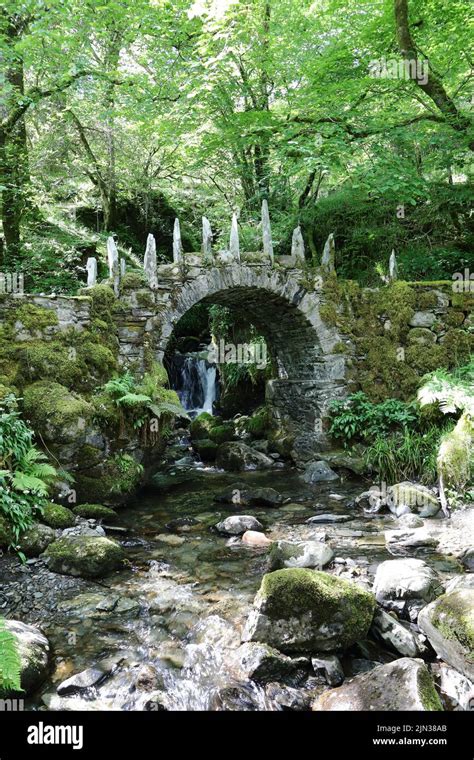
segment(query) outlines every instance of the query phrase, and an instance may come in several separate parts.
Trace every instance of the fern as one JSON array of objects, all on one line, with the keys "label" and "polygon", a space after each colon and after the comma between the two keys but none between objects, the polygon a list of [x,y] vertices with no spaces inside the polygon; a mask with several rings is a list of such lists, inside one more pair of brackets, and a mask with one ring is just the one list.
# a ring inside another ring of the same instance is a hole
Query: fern
[{"label": "fern", "polygon": [[36,514],[46,502],[50,485],[57,476],[56,468],[49,464],[45,456],[33,443],[33,432],[21,418],[17,410],[17,400],[12,395],[5,398],[0,405],[0,514],[6,518],[15,545],[22,532],[30,526]]},{"label": "fern", "polygon": [[0,617],[0,693],[21,691],[21,659],[19,651],[17,639],[12,633],[5,628],[5,621]]}]

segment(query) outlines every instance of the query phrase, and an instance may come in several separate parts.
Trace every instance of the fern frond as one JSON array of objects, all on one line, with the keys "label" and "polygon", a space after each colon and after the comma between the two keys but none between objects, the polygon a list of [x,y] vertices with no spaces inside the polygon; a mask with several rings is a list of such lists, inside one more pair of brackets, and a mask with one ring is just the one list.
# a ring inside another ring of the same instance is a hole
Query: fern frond
[{"label": "fern frond", "polygon": [[11,632],[6,629],[4,620],[0,617],[0,692],[21,691],[21,659],[19,651],[17,639]]}]

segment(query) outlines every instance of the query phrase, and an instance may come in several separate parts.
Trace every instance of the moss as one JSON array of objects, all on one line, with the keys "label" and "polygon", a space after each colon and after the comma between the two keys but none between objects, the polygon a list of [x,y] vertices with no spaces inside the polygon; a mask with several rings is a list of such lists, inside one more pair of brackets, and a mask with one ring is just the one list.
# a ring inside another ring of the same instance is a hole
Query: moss
[{"label": "moss", "polygon": [[325,303],[320,306],[319,312],[321,320],[327,324],[331,326],[336,326],[338,321],[338,314],[335,306],[331,303]]},{"label": "moss", "polygon": [[409,331],[407,339],[409,344],[414,344],[426,346],[432,346],[436,341],[436,337],[434,333],[426,328],[413,328]]},{"label": "moss", "polygon": [[203,412],[192,421],[190,428],[191,437],[193,440],[206,439],[210,439],[210,432],[217,423],[216,418],[205,412]]},{"label": "moss", "polygon": [[447,640],[458,642],[467,653],[468,659],[474,663],[474,610],[466,597],[462,589],[443,595],[436,600],[431,622]]},{"label": "moss", "polygon": [[87,294],[91,299],[91,319],[99,319],[108,325],[113,327],[114,321],[114,315],[117,305],[117,301],[113,289],[106,285],[97,285],[87,290]]},{"label": "moss", "polygon": [[429,291],[423,291],[417,292],[416,297],[416,309],[421,311],[432,308],[436,307],[438,303],[438,299],[435,293],[431,290]]},{"label": "moss", "polygon": [[106,574],[117,568],[123,562],[124,556],[123,548],[106,537],[82,536],[65,536],[50,544],[47,548],[45,554],[49,562],[50,569],[54,571],[69,574],[76,576],[93,577]]},{"label": "moss", "polygon": [[421,348],[416,345],[411,346],[406,349],[405,358],[408,365],[418,372],[420,376],[433,371],[438,368],[447,368],[449,364],[447,356],[446,349],[440,344],[435,344],[429,347],[425,346]]},{"label": "moss", "polygon": [[452,306],[463,310],[467,312],[474,310],[474,292],[468,291],[469,292],[457,293],[453,293],[451,298],[451,302]]},{"label": "moss", "polygon": [[33,427],[43,433],[47,429],[59,432],[70,425],[77,424],[79,420],[88,420],[92,413],[92,407],[86,400],[71,392],[64,386],[56,382],[44,381],[39,381],[26,387],[23,392],[23,407],[26,417],[31,420]]},{"label": "moss", "polygon": [[347,347],[345,343],[341,341],[334,346],[333,352],[339,354],[343,354],[347,352]]},{"label": "moss", "polygon": [[146,277],[143,271],[137,271],[129,272],[124,275],[121,280],[120,284],[120,288],[121,292],[127,292],[135,290],[142,288],[146,285]]},{"label": "moss", "polygon": [[460,327],[464,321],[465,317],[463,312],[459,310],[452,308],[448,308],[445,315],[444,320],[447,326],[452,327]]},{"label": "moss", "polygon": [[100,504],[83,504],[75,506],[73,510],[74,514],[78,515],[84,518],[100,519],[109,518],[116,518],[117,516],[116,512],[110,508]]},{"label": "moss", "polygon": [[117,371],[117,361],[115,356],[111,350],[107,347],[98,343],[87,342],[80,348],[79,356],[90,371],[94,374],[95,378],[104,382],[111,377],[113,373]]},{"label": "moss", "polygon": [[135,294],[136,299],[137,303],[141,308],[148,309],[152,309],[154,306],[154,301],[153,294],[148,290],[138,290]]},{"label": "moss", "polygon": [[468,414],[464,413],[460,418],[453,429],[443,437],[439,450],[437,459],[439,472],[444,478],[446,485],[462,490],[474,473],[471,472],[472,466],[472,453],[474,437],[474,424]]},{"label": "moss", "polygon": [[386,313],[391,323],[391,327],[390,331],[394,339],[399,340],[403,339],[407,334],[409,330],[409,323],[414,314],[417,296],[411,287],[402,281],[396,281],[386,288],[380,290],[376,301],[380,312]]},{"label": "moss", "polygon": [[73,513],[68,508],[52,503],[50,503],[43,507],[41,521],[52,528],[67,528],[73,526],[75,523],[75,518]]},{"label": "moss", "polygon": [[[300,568],[290,568],[272,572],[264,575],[259,593],[265,601],[265,614],[274,619],[286,619],[288,615],[295,616],[311,612],[313,623],[317,626],[329,621],[342,604],[345,608],[349,608],[359,634],[363,636],[370,626],[375,608],[375,597],[355,584],[333,576],[323,572]],[[353,640],[354,631],[348,627],[343,636]]]},{"label": "moss", "polygon": [[91,469],[95,467],[103,460],[104,454],[103,450],[89,444],[85,444],[80,447],[75,456],[75,462],[79,470]]},{"label": "moss", "polygon": [[443,341],[443,345],[448,366],[452,367],[458,365],[462,365],[468,362],[470,356],[474,351],[474,335],[467,332],[461,329],[451,329],[445,334]]},{"label": "moss", "polygon": [[261,407],[251,416],[246,425],[247,432],[248,432],[255,438],[262,438],[265,436],[269,423],[269,416],[267,408],[264,406]]},{"label": "moss", "polygon": [[202,460],[210,462],[210,461],[215,461],[218,447],[217,443],[209,439],[199,439],[194,444],[197,451]]},{"label": "moss", "polygon": [[23,303],[17,308],[13,308],[9,315],[9,319],[21,323],[26,330],[33,332],[43,331],[47,327],[58,325],[58,318],[55,310],[38,306],[32,303]]},{"label": "moss", "polygon": [[48,342],[42,341],[32,341],[18,347],[18,356],[22,373],[27,380],[49,379],[55,381],[61,381],[62,385],[72,388],[80,383],[86,372],[86,368],[83,362],[79,360],[76,351],[67,348],[57,341]]},{"label": "moss", "polygon": [[442,711],[443,709],[440,699],[435,689],[435,687],[431,677],[426,667],[423,667],[418,669],[417,678],[417,683],[420,700],[425,710],[430,711]]},{"label": "moss", "polygon": [[227,424],[223,425],[217,425],[209,431],[209,437],[212,442],[219,444],[234,440],[235,438],[235,432],[233,424]]},{"label": "moss", "polygon": [[100,503],[117,502],[134,491],[140,482],[143,471],[143,467],[130,456],[125,454],[118,454],[103,463],[95,475],[91,475],[90,471],[76,473],[75,489],[80,501],[84,503]]}]

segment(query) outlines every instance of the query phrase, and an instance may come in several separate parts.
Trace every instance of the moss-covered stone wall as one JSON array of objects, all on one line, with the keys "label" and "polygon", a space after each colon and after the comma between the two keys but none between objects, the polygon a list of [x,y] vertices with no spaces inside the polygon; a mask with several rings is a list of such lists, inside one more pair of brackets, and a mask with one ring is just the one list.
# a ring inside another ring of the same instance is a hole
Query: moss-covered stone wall
[{"label": "moss-covered stone wall", "polygon": [[347,356],[347,379],[351,390],[362,389],[374,403],[390,397],[407,400],[413,397],[424,375],[440,367],[448,369],[466,362],[474,350],[474,293],[454,293],[451,282],[429,283],[409,283],[397,281],[381,289],[361,289],[356,282],[338,280],[333,276],[326,279],[323,289],[327,302],[321,310],[321,316],[337,327],[343,339],[336,349]]}]

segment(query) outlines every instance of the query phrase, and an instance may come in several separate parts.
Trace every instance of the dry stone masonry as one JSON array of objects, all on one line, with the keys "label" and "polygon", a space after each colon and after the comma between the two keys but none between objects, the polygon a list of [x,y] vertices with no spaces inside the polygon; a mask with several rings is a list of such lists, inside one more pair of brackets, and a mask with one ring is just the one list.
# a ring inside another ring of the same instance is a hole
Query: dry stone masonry
[{"label": "dry stone masonry", "polygon": [[[214,253],[212,247],[212,230],[209,222],[204,216],[202,252],[193,254],[183,253],[179,220],[175,221],[173,239],[173,263],[157,265],[155,239],[148,235],[144,261],[144,282],[122,288],[117,245],[111,236],[106,243],[111,284],[118,298],[113,321],[119,346],[118,365],[144,372],[151,360],[162,360],[176,324],[197,303],[217,303],[249,317],[266,340],[276,369],[275,376],[267,382],[266,397],[274,422],[295,436],[294,452],[301,461],[311,459],[315,452],[327,448],[326,420],[330,402],[357,388],[359,380],[367,375],[364,364],[371,348],[361,353],[351,329],[362,320],[347,306],[344,319],[340,318],[342,308],[333,293],[346,287],[343,283],[338,283],[334,269],[335,255],[334,237],[330,234],[324,249],[321,268],[314,270],[305,265],[303,237],[298,226],[293,233],[291,256],[281,256],[274,260],[268,206],[264,201],[262,222],[264,249],[262,254],[240,252],[236,214],[232,219],[229,251]],[[436,361],[448,333],[439,327],[456,319],[455,332],[460,333],[461,321],[465,337],[472,342],[472,316],[454,308],[454,293],[433,286],[424,289],[422,303],[426,308],[412,309],[406,327],[407,354],[413,349],[420,353],[426,348],[436,351]],[[12,299],[18,304],[18,299],[55,312],[55,324],[37,328],[34,334],[24,330],[21,323],[15,325],[17,340],[53,339],[56,332],[88,329],[92,322],[90,290],[97,281],[97,262],[90,258],[87,264],[87,290],[79,297],[20,295],[4,296],[0,301],[0,321],[6,316]],[[382,336],[390,334],[396,314],[387,316],[385,306],[378,318]],[[390,279],[396,278],[396,261],[393,252],[390,261]],[[359,291],[364,296],[385,292],[384,288],[374,291]],[[404,360],[404,348],[399,357]]]}]

